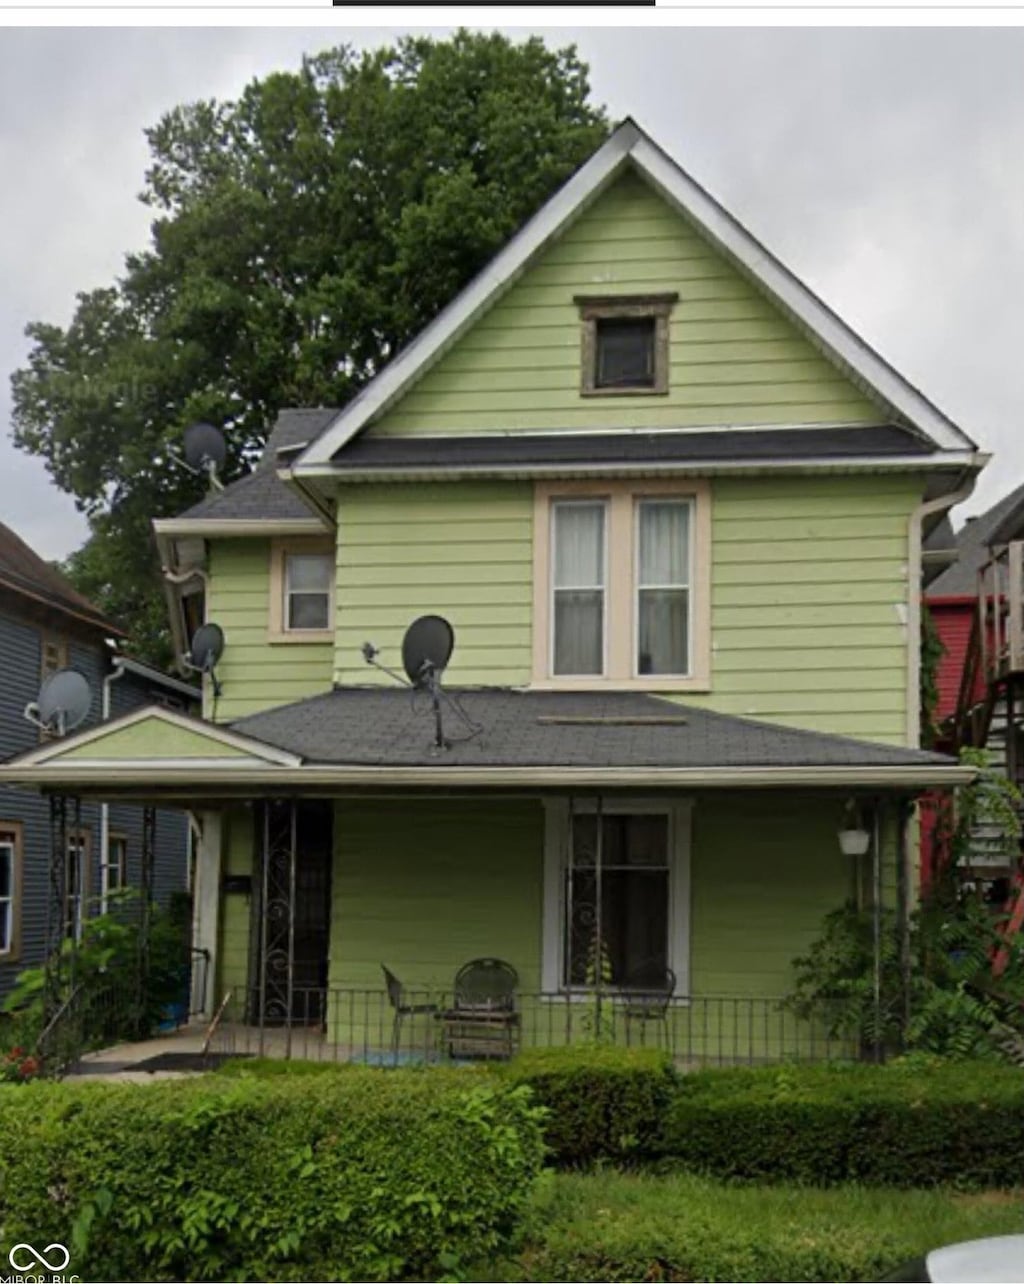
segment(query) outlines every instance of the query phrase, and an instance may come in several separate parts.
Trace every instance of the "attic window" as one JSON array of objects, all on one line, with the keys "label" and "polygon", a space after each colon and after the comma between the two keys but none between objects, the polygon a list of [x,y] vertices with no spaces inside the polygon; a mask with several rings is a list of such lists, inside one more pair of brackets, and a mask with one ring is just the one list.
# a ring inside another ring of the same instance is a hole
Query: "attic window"
[{"label": "attic window", "polygon": [[673,293],[644,296],[577,296],[575,300],[581,315],[581,394],[589,396],[665,394],[668,390],[668,318],[678,295]]}]

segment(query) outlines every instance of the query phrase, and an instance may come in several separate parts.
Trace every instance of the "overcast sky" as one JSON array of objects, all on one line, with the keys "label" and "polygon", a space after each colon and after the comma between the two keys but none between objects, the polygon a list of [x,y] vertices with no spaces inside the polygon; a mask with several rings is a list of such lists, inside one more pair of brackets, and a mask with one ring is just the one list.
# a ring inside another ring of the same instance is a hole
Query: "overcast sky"
[{"label": "overcast sky", "polygon": [[[544,32],[553,45],[575,40],[591,67],[594,96],[617,118],[630,113],[854,327],[994,456],[965,512],[978,511],[1024,478],[1024,128],[1024,30],[808,30],[608,29]],[[359,46],[380,44],[398,34],[394,29],[0,29],[0,516],[47,557],[65,556],[83,540],[86,526],[70,498],[52,487],[42,464],[10,443],[9,374],[27,359],[24,325],[35,319],[67,324],[78,292],[113,282],[126,252],[146,245],[149,214],[137,200],[147,159],[142,130],[173,105],[203,97],[233,97],[251,77],[296,65],[300,56],[346,39]]]}]

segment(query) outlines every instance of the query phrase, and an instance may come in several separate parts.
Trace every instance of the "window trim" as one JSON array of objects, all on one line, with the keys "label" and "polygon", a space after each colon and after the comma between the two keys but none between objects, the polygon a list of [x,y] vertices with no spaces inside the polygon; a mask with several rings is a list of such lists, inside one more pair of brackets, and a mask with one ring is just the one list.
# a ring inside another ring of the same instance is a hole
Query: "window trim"
[{"label": "window trim", "polygon": [[[677,292],[643,295],[576,295],[573,299],[579,310],[581,325],[580,372],[580,395],[586,397],[663,396],[669,392],[669,316],[679,296]],[[597,382],[598,321],[620,319],[654,319],[653,357],[654,367],[653,381],[650,386],[601,386]]]},{"label": "window trim", "polygon": [[[633,622],[631,648],[631,676],[636,679],[674,680],[687,681],[692,677],[694,665],[694,600],[693,583],[695,568],[693,532],[696,524],[697,501],[694,495],[657,495],[639,494],[633,496],[633,553],[632,602]],[[684,674],[641,674],[639,670],[640,648],[640,595],[644,588],[676,590],[685,589],[687,596],[687,649],[688,669]],[[658,501],[685,503],[689,510],[687,538],[687,581],[685,585],[640,585],[640,515],[643,502]]]},{"label": "window trim", "polygon": [[92,898],[92,830],[90,826],[83,826],[79,829],[69,828],[67,832],[68,849],[65,856],[65,873],[63,893],[62,922],[62,939],[73,939],[64,933],[63,929],[68,923],[70,903],[69,885],[67,876],[70,865],[70,844],[76,841],[81,844],[79,903],[79,909],[74,939],[81,940],[85,925],[91,916],[89,912],[89,903]]},{"label": "window trim", "polygon": [[0,951],[0,963],[19,962],[21,955],[22,908],[24,896],[23,872],[24,868],[24,823],[16,820],[0,820],[0,835],[12,835],[13,855],[11,909],[11,928],[9,948]]},{"label": "window trim", "polygon": [[[708,692],[711,687],[711,489],[708,479],[679,479],[541,482],[534,483],[533,638],[532,689],[560,690],[613,689],[678,692]],[[690,536],[690,672],[686,676],[636,674],[636,501],[647,497],[691,499],[693,503]],[[551,507],[559,499],[605,498],[608,502],[606,522],[605,674],[574,677],[554,676],[552,598],[553,557]]]},{"label": "window trim", "polygon": [[[333,642],[336,592],[336,573],[335,546],[329,538],[312,537],[272,540],[270,554],[270,593],[268,627],[268,641],[277,643],[300,644]],[[293,555],[326,556],[334,567],[328,583],[328,626],[323,629],[293,629],[288,627],[285,596],[287,588],[287,558]]]},{"label": "window trim", "polygon": [[549,526],[548,535],[549,547],[552,551],[548,581],[549,636],[548,651],[550,669],[554,669],[556,615],[555,606],[555,536],[556,512],[558,508],[576,505],[602,506],[601,588],[602,600],[601,621],[602,625],[601,671],[597,674],[559,675],[559,679],[574,682],[599,679],[606,674],[608,667],[608,638],[609,628],[608,605],[610,588],[609,581],[609,544],[610,504],[606,498],[599,496],[554,497],[549,504],[548,515]]},{"label": "window trim", "polygon": [[[690,994],[691,906],[692,798],[659,799],[627,796],[602,800],[602,813],[607,814],[667,814],[669,823],[669,860],[668,966],[674,971],[676,983],[673,998],[686,999]],[[547,996],[567,995],[584,999],[592,992],[586,988],[566,986],[564,976],[565,869],[568,857],[570,804],[574,815],[596,812],[596,800],[560,798],[543,799],[545,815],[541,974],[543,991]]]},{"label": "window trim", "polygon": [[[101,867],[101,904],[102,912],[106,913],[111,892],[123,891],[127,886],[128,853],[129,835],[123,830],[110,830],[107,836],[106,850]],[[111,853],[116,843],[123,843],[123,859],[117,863],[120,870],[120,882],[117,888],[111,889],[109,883],[109,871],[114,863],[111,859]]]}]

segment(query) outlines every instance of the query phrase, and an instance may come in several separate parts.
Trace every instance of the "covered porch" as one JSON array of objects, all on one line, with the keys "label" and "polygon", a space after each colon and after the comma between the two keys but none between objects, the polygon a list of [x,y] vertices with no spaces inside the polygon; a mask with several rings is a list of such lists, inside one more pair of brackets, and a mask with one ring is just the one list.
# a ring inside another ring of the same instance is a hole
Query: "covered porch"
[{"label": "covered porch", "polygon": [[[643,695],[461,691],[450,742],[438,747],[404,691],[343,689],[220,727],[157,710],[29,755],[14,770],[44,789],[170,802],[195,812],[202,834],[195,893],[195,944],[213,959],[203,993],[195,996],[211,1052],[387,1063],[508,1056],[519,1048],[614,1042],[663,1047],[682,1065],[849,1057],[864,1051],[798,1020],[784,1005],[794,957],[806,951],[827,913],[850,900],[877,911],[879,952],[883,906],[907,921],[914,851],[913,800],[924,787],[949,787],[973,774],[945,757],[751,722]],[[512,983],[495,995],[467,986],[465,968],[482,960],[498,960]],[[854,825],[860,834],[858,855],[841,851],[840,830]]]}]

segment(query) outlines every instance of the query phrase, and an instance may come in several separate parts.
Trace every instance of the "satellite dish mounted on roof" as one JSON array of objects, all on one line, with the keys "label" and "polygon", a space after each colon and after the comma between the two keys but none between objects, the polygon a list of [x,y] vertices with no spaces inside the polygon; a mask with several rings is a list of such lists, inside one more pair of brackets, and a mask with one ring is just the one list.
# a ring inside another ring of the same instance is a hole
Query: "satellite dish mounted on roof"
[{"label": "satellite dish mounted on roof", "polygon": [[[441,676],[449,663],[454,647],[454,630],[448,621],[437,615],[426,615],[418,618],[407,628],[402,643],[402,655],[403,667],[409,682],[415,689],[429,692],[435,719],[435,733],[434,746],[436,750],[449,748],[450,744],[444,734],[441,704]],[[367,641],[362,648],[362,654],[367,663],[379,668],[401,683],[401,675],[379,662],[377,648]]]},{"label": "satellite dish mounted on roof", "polygon": [[223,431],[209,422],[201,421],[188,425],[183,431],[183,456],[173,449],[169,451],[171,458],[182,467],[196,475],[206,475],[212,488],[224,489],[219,477],[227,458],[227,446]]},{"label": "satellite dish mounted on roof", "polygon": [[222,689],[215,673],[215,666],[223,653],[225,645],[225,634],[217,623],[209,622],[200,626],[193,636],[189,650],[182,658],[182,665],[189,671],[210,674],[215,698],[219,698]]},{"label": "satellite dish mounted on roof", "polygon": [[84,722],[92,705],[92,690],[86,677],[75,668],[63,668],[53,673],[43,682],[37,701],[26,706],[24,713],[26,719],[49,734],[61,737],[74,730]]}]

